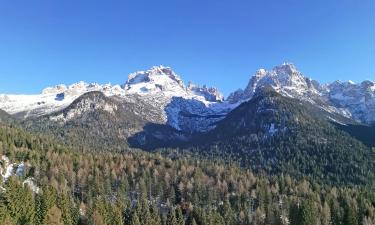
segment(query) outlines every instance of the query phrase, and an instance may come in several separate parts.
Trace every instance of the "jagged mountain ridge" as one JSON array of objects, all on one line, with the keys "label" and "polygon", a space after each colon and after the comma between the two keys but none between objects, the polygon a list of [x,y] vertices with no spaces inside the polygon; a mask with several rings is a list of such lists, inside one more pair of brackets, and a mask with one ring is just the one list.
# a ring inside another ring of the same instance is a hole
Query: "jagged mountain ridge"
[{"label": "jagged mountain ridge", "polygon": [[323,92],[325,96],[329,99],[333,106],[340,109],[344,109],[348,111],[353,119],[367,123],[375,123],[375,83],[367,80],[360,83],[361,84],[356,84],[350,81],[344,82],[337,81],[325,87]]},{"label": "jagged mountain ridge", "polygon": [[[69,86],[61,85],[44,89],[41,95],[0,95],[0,108],[22,119],[33,118],[48,115],[69,106],[73,101],[83,94],[94,91],[99,91],[103,93],[108,97],[120,98],[127,102],[145,102],[149,108],[145,110],[152,112],[153,116],[146,115],[145,119],[151,122],[156,123],[167,124],[176,129],[181,130],[183,126],[190,132],[204,131],[210,129],[210,125],[218,120],[218,117],[211,115],[223,115],[230,110],[229,106],[223,102],[223,95],[215,88],[209,88],[205,86],[199,86],[192,84],[186,86],[176,73],[169,67],[158,66],[146,71],[140,71],[130,74],[127,81],[124,85],[112,85],[88,84],[84,82],[80,82]],[[201,123],[202,120],[191,115],[199,115],[199,118],[207,117],[210,122]],[[182,104],[175,104],[176,101]]]},{"label": "jagged mountain ridge", "polygon": [[232,103],[237,103],[250,100],[259,88],[270,87],[282,95],[313,103],[329,112],[338,113],[346,117],[365,123],[375,123],[375,83],[371,81],[364,81],[360,84],[356,84],[352,82],[343,82],[337,81],[331,84],[326,85],[322,85],[317,81],[304,76],[292,63],[285,63],[276,67],[269,71],[262,69],[258,70],[254,76],[252,76],[248,84],[244,90],[240,89],[230,94],[227,100]]},{"label": "jagged mountain ridge", "polygon": [[250,100],[260,88],[270,87],[282,95],[309,102],[330,113],[339,114],[352,119],[369,124],[375,122],[375,84],[371,81],[365,81],[359,84],[335,82],[328,85],[322,85],[318,82],[306,77],[292,64],[284,63],[283,65],[277,66],[270,71],[260,69],[251,78],[246,88],[230,94],[228,98],[224,99],[222,94],[215,88],[209,88],[205,86],[197,86],[190,83],[186,86],[182,80],[171,68],[162,66],[154,67],[146,71],[140,71],[130,74],[124,85],[111,85],[89,84],[81,82],[69,86],[61,85],[44,89],[41,95],[0,95],[0,108],[19,118],[33,118],[51,114],[65,108],[81,95],[93,91],[99,91],[111,98],[120,98],[127,103],[144,104],[148,106],[143,114],[145,121],[158,124],[165,124],[183,132],[191,133],[208,131],[214,128],[216,123],[222,119],[233,109],[243,102]]}]

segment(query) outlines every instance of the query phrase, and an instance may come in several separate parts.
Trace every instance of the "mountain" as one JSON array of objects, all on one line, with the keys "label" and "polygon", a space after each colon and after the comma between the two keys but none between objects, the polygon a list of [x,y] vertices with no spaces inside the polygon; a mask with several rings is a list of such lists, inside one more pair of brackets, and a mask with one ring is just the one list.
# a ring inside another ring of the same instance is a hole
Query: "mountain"
[{"label": "mountain", "polygon": [[349,112],[350,114],[349,116],[354,119],[366,123],[370,124],[375,122],[375,83],[367,80],[359,84],[350,81],[348,82],[343,82],[337,81],[324,87],[323,95],[327,97],[332,105],[339,109],[343,109]]},{"label": "mountain", "polygon": [[149,122],[167,124],[178,130],[184,129],[189,132],[205,131],[211,129],[211,124],[224,116],[230,109],[230,105],[223,103],[223,96],[217,89],[204,86],[198,86],[190,83],[187,87],[177,74],[169,67],[157,66],[145,71],[140,71],[130,74],[124,85],[113,85],[88,84],[84,82],[80,82],[69,86],[61,85],[44,89],[42,93],[38,95],[0,95],[0,108],[21,119],[26,119],[35,118],[51,114],[67,107],[77,98],[86,93],[94,91],[101,91],[106,97],[121,99],[128,103],[148,104],[147,113],[143,113],[145,117]]},{"label": "mountain", "polygon": [[233,102],[245,101],[251,99],[256,92],[258,88],[267,87],[271,87],[278,92],[286,96],[291,97],[298,98],[310,101],[313,101],[318,95],[320,86],[317,82],[303,76],[303,74],[297,70],[297,68],[293,64],[285,63],[283,65],[277,66],[270,71],[266,71],[265,69],[260,69],[251,77],[249,82],[247,86],[244,90],[239,90],[233,93],[228,97],[228,101]]},{"label": "mountain", "polygon": [[[194,139],[196,144],[189,150],[211,157],[215,155],[233,161],[237,161],[257,171],[266,171],[270,173],[287,173],[297,177],[310,176],[317,180],[336,184],[340,183],[365,184],[370,180],[375,180],[374,174],[370,171],[375,170],[375,156],[372,150],[347,133],[336,127],[337,123],[333,122],[327,115],[334,116],[323,109],[318,107],[311,103],[292,98],[286,97],[270,88],[265,87],[257,91],[249,101],[243,103],[227,115],[225,119],[221,120],[214,129]],[[342,115],[336,114],[335,120],[342,119]]]},{"label": "mountain", "polygon": [[229,110],[231,106],[222,102],[223,98],[221,93],[215,88],[200,87],[192,84],[186,86],[181,79],[171,68],[160,66],[158,67],[153,67],[149,70],[145,71],[139,71],[129,75],[128,79],[124,86],[125,99],[132,99],[137,98],[148,104],[163,117],[158,123],[166,124],[178,130],[191,133],[205,131],[212,129],[211,125],[215,122],[224,117]]},{"label": "mountain", "polygon": [[262,69],[258,70],[250,79],[249,83],[244,90],[240,89],[230,94],[227,100],[231,103],[240,103],[251,99],[259,88],[270,87],[284,96],[293,98],[312,103],[324,109],[329,112],[337,113],[360,122],[370,124],[375,122],[375,83],[371,81],[364,81],[360,84],[356,84],[352,82],[343,82],[337,81],[327,85],[322,85],[317,81],[311,79],[305,76],[291,63],[286,63],[275,67],[269,71]]},{"label": "mountain", "polygon": [[8,124],[14,122],[14,118],[9,114],[3,110],[0,109],[0,123]]},{"label": "mountain", "polygon": [[[90,148],[102,146],[110,147],[114,149],[124,149],[129,147],[136,147],[146,149],[152,149],[160,147],[183,146],[189,142],[192,137],[202,135],[215,129],[217,125],[241,104],[252,100],[261,90],[270,88],[285,97],[299,100],[298,104],[309,103],[309,110],[323,117],[336,124],[345,125],[336,127],[351,134],[364,132],[358,130],[370,125],[374,122],[374,111],[375,87],[373,82],[365,81],[360,84],[335,82],[328,85],[323,85],[303,75],[293,64],[285,63],[270,70],[260,69],[250,79],[248,84],[244,90],[239,90],[231,94],[225,100],[218,89],[192,84],[185,85],[181,78],[170,67],[158,66],[153,67],[148,70],[131,73],[125,83],[121,85],[111,85],[89,84],[81,82],[68,86],[62,85],[46,88],[38,95],[0,95],[0,108],[23,121],[22,123],[28,130],[54,134],[62,140],[66,139],[79,145],[79,140],[88,140],[81,143],[88,144]],[[373,135],[355,135],[358,139],[371,146],[373,142],[369,141]]]},{"label": "mountain", "polygon": [[[101,85],[96,83],[88,84],[84,82],[75,83],[69,86],[61,85],[45,88],[39,95],[12,95],[4,94],[0,95],[0,108],[21,119],[33,118],[49,114],[65,108],[81,95],[88,92],[95,91],[103,92],[108,97],[119,97],[128,102],[133,102],[140,99],[152,107],[152,111],[157,111],[160,116],[158,123],[167,124],[178,130],[185,132],[205,132],[214,128],[215,123],[224,118],[226,114],[243,102],[250,100],[259,88],[270,87],[284,96],[295,98],[312,103],[330,112],[339,114],[362,123],[371,124],[375,122],[375,84],[371,81],[365,81],[360,84],[355,84],[351,82],[335,82],[331,84],[324,85],[303,75],[293,64],[285,63],[270,70],[260,69],[251,77],[245,89],[234,92],[225,99],[218,89],[205,86],[200,86],[190,83],[186,86],[182,80],[170,67],[156,66],[144,71],[139,71],[129,74],[127,81],[121,85]],[[153,121],[150,117],[145,120]]]},{"label": "mountain", "polygon": [[151,106],[141,100],[132,102],[117,96],[109,97],[99,91],[85,93],[66,108],[48,115],[32,118],[25,120],[21,123],[24,128],[30,131],[47,134],[51,134],[56,138],[65,143],[83,149],[96,150],[123,151],[128,150],[128,138],[132,137],[138,134],[136,138],[132,138],[130,142],[136,142],[140,146],[146,148],[150,146],[155,147],[167,145],[169,139],[177,140],[183,138],[179,131],[169,126],[157,123],[163,119],[157,112],[153,112]]},{"label": "mountain", "polygon": [[88,84],[82,81],[69,86],[63,85],[58,85],[54,87],[49,87],[44,89],[41,94],[33,95],[12,95],[4,94],[0,95],[0,108],[9,113],[20,119],[33,118],[40,116],[49,114],[60,110],[66,107],[70,104],[76,99],[83,94],[92,91],[100,91],[104,93],[109,96],[120,94],[122,89],[118,85],[113,86],[109,85],[100,85],[95,83],[91,84]]}]

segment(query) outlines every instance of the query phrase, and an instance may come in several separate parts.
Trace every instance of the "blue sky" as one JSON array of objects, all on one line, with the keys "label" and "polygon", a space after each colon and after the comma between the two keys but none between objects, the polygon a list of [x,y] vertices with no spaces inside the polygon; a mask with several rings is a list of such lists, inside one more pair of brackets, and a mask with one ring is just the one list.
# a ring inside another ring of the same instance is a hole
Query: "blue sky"
[{"label": "blue sky", "polygon": [[62,83],[68,84],[81,80],[91,82],[123,84],[130,72],[147,69],[153,65],[170,65],[186,82],[190,80],[196,83],[216,86],[226,94],[247,84],[250,76],[259,68],[271,68],[286,61],[292,62],[305,74],[324,83],[336,80],[352,80],[358,82],[365,79],[375,79],[375,2],[371,0],[316,0],[312,1],[294,0],[241,0],[217,0],[207,1],[197,0],[101,1],[53,0],[13,1],[0,0],[0,93],[37,93],[47,86]]}]

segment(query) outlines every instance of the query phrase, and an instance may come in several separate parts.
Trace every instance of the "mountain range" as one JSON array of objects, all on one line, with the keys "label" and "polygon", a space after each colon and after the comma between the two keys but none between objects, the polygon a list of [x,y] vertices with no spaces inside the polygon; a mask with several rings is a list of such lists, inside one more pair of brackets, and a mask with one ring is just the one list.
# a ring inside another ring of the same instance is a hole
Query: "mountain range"
[{"label": "mountain range", "polygon": [[76,83],[69,86],[61,85],[45,88],[39,95],[0,95],[0,121],[7,123],[16,123],[28,131],[52,136],[65,144],[79,149],[93,151],[100,150],[121,152],[136,148],[151,150],[170,148],[206,157],[213,157],[217,159],[237,162],[256,171],[265,171],[271,173],[288,173],[296,177],[308,175],[315,179],[338,183],[364,184],[370,179],[375,179],[371,172],[375,167],[374,162],[375,132],[375,83],[371,81],[364,81],[358,85],[352,82],[336,82],[324,85],[303,75],[293,64],[285,63],[270,70],[260,69],[250,79],[246,87],[233,92],[225,99],[217,88],[186,84],[171,68],[160,66],[130,74],[126,82],[121,85]]},{"label": "mountain range", "polygon": [[[198,86],[190,83],[186,86],[179,76],[169,67],[157,66],[145,71],[140,71],[130,74],[127,81],[121,85],[102,85],[95,83],[88,84],[82,81],[68,86],[63,84],[45,88],[40,95],[22,95],[0,94],[0,108],[16,117],[23,119],[47,115],[65,108],[82,94],[93,91],[99,91],[110,97],[116,97],[128,102],[140,99],[158,109],[163,118],[157,118],[159,122],[167,124],[179,130],[187,131],[204,131],[214,128],[210,125],[215,119],[211,120],[210,124],[191,121],[186,122],[186,114],[209,117],[215,115],[220,119],[241,103],[251,99],[258,89],[265,87],[271,87],[277,92],[285,96],[313,103],[329,112],[334,112],[359,122],[370,124],[375,122],[375,82],[367,80],[359,84],[350,81],[346,82],[336,81],[330,84],[322,84],[305,76],[292,64],[285,63],[270,70],[260,69],[251,77],[245,89],[240,89],[232,93],[225,99],[218,89],[205,86]],[[153,121],[151,117],[146,119]]]},{"label": "mountain range", "polygon": [[[269,88],[285,97],[292,98],[304,103],[309,103],[321,111],[320,115],[324,116],[327,120],[343,126],[371,126],[375,121],[375,83],[371,81],[364,81],[359,84],[337,81],[330,84],[322,84],[305,76],[291,63],[285,63],[270,70],[260,69],[251,77],[245,89],[240,89],[232,93],[225,100],[219,89],[196,85],[190,82],[186,86],[179,76],[170,67],[156,66],[146,71],[139,71],[129,74],[127,81],[121,85],[116,85],[79,82],[68,86],[63,84],[45,88],[40,95],[22,95],[0,94],[0,108],[19,120],[32,130],[49,132],[59,130],[58,136],[65,138],[69,134],[76,136],[75,132],[67,132],[68,128],[75,130],[80,127],[79,137],[84,133],[87,138],[98,135],[93,134],[96,128],[102,129],[106,128],[101,140],[112,140],[112,143],[132,143],[137,147],[146,148],[150,145],[160,147],[166,146],[166,141],[175,143],[190,141],[192,137],[215,129],[219,121],[223,120],[228,114],[245,102],[249,101],[262,89]],[[100,117],[96,114],[106,115]]]},{"label": "mountain range", "polygon": [[[330,84],[322,84],[305,76],[291,63],[285,63],[270,70],[260,69],[251,77],[245,89],[240,89],[232,93],[225,99],[218,89],[191,84],[185,85],[181,78],[169,67],[156,66],[146,71],[140,71],[130,74],[127,81],[121,85],[101,85],[96,83],[88,84],[82,81],[68,86],[62,84],[45,88],[39,95],[22,95],[0,94],[0,108],[19,120],[37,120],[47,117],[49,121],[64,125],[84,112],[85,108],[73,111],[66,110],[69,106],[86,93],[97,91],[103,93],[107,99],[112,99],[117,103],[117,107],[112,108],[107,105],[100,108],[113,114],[122,106],[133,109],[125,115],[133,114],[145,123],[149,123],[168,126],[186,136],[195,133],[203,133],[215,128],[217,122],[225,118],[227,114],[242,103],[250,100],[261,89],[268,87],[286,97],[294,98],[304,102],[308,102],[325,111],[327,118],[337,123],[348,124],[361,124],[370,125],[375,122],[375,83],[369,80],[356,84],[350,81],[346,82],[337,81]],[[66,113],[57,115],[61,110]]]}]

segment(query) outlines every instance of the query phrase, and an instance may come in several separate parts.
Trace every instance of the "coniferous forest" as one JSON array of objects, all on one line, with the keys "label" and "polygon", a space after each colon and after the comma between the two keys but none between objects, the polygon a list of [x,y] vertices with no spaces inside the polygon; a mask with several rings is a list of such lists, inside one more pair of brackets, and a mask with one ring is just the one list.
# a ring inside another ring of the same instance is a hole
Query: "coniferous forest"
[{"label": "coniferous forest", "polygon": [[[4,125],[0,127],[0,156],[6,156],[15,165],[24,162],[24,174],[15,175],[1,181],[0,204],[0,224],[93,224],[156,225],[160,224],[173,225],[211,225],[274,224],[313,225],[317,224],[328,225],[369,225],[375,223],[375,194],[373,185],[348,186],[342,185],[334,186],[305,177],[297,180],[285,173],[272,175],[260,172],[253,172],[236,164],[206,158],[180,154],[176,151],[149,153],[141,151],[128,151],[123,153],[80,151],[60,144],[49,137],[30,134],[18,128]],[[33,180],[34,188],[24,180]]]},{"label": "coniferous forest", "polygon": [[375,62],[375,0],[355,1],[260,0],[256,1],[233,0],[75,1],[60,0],[0,1],[0,225],[375,225]]}]

